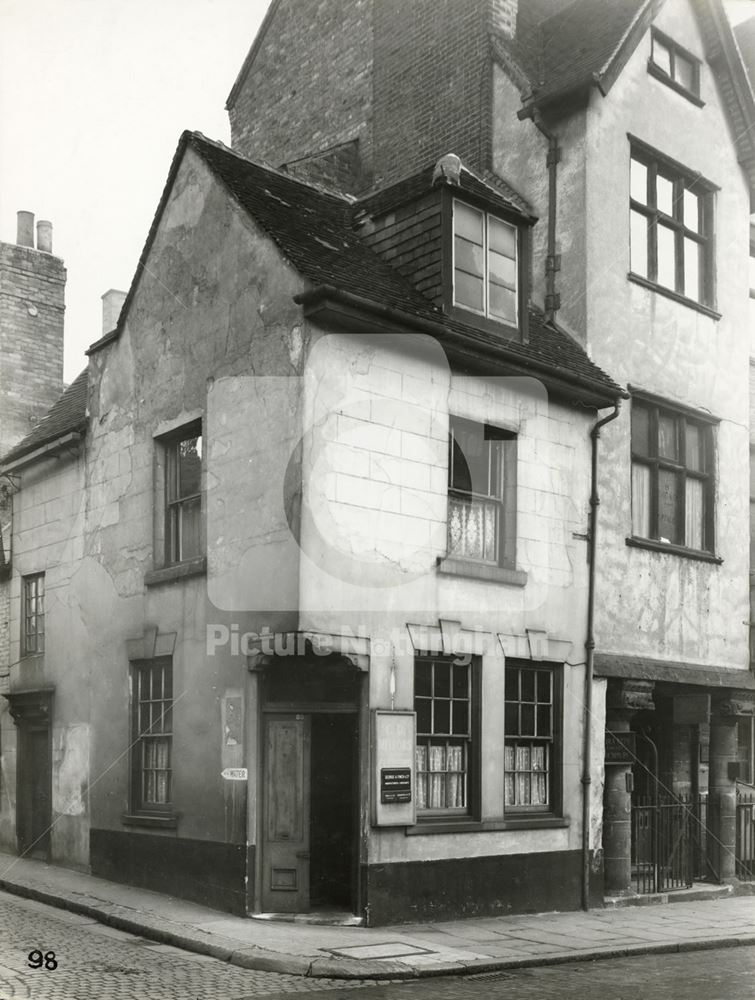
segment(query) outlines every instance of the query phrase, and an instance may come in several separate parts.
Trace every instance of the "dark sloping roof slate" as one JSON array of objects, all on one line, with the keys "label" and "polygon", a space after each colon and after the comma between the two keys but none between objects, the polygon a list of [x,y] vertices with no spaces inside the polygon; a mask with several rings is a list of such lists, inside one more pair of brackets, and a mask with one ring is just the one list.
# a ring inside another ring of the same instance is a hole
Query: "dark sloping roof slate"
[{"label": "dark sloping roof slate", "polygon": [[297,270],[316,286],[332,286],[366,300],[388,305],[400,312],[441,325],[502,354],[511,356],[527,367],[543,367],[564,373],[574,381],[582,379],[602,388],[611,397],[623,392],[618,384],[592,362],[584,350],[567,334],[545,321],[541,313],[532,311],[528,344],[510,341],[446,317],[406,279],[363,243],[350,226],[356,205],[347,199],[329,194],[275,170],[249,161],[196,133],[185,133],[182,141],[188,142],[244,208],[267,233]]},{"label": "dark sloping roof slate", "polygon": [[65,390],[45,416],[25,438],[0,459],[0,464],[6,464],[31,452],[67,434],[84,430],[86,426],[86,421],[88,394],[88,369],[85,369]]}]

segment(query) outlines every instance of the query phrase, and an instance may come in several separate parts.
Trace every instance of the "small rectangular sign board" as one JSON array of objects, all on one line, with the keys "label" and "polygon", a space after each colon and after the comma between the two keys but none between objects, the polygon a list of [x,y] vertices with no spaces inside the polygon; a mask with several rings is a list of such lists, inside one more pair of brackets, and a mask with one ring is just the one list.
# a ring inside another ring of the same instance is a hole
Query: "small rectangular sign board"
[{"label": "small rectangular sign board", "polygon": [[411,802],[411,768],[381,768],[380,777],[380,789],[381,803],[388,803]]},{"label": "small rectangular sign board", "polygon": [[629,765],[636,762],[636,734],[632,732],[617,732],[605,731],[605,764],[624,764]]}]

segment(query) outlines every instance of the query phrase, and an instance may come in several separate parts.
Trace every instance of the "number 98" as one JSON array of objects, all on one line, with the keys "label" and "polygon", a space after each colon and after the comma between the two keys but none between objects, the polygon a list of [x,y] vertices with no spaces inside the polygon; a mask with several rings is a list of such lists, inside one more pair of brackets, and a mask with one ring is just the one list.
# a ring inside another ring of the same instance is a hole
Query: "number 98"
[{"label": "number 98", "polygon": [[45,953],[38,949],[34,949],[27,956],[29,967],[33,969],[39,969],[44,967],[47,970],[53,970],[57,968],[57,963],[54,951],[49,951]]}]

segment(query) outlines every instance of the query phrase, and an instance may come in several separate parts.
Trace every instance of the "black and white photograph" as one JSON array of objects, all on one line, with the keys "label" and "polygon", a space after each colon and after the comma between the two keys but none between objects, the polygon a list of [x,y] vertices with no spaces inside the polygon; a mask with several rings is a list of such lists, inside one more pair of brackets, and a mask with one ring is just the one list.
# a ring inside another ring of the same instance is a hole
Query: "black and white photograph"
[{"label": "black and white photograph", "polygon": [[279,1000],[302,993],[343,1000],[746,1000],[755,994],[755,0],[0,0],[0,1000]]}]

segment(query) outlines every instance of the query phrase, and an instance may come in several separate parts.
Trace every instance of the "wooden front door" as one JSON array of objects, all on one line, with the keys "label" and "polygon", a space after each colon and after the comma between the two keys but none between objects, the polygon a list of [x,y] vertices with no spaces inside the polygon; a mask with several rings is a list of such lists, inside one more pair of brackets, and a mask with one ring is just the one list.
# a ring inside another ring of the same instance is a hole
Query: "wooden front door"
[{"label": "wooden front door", "polygon": [[17,831],[19,854],[45,859],[49,859],[50,839],[50,828],[52,819],[51,758],[50,731],[48,726],[22,725],[19,729],[19,746],[17,808]]},{"label": "wooden front door", "polygon": [[262,909],[267,912],[308,912],[310,907],[310,759],[311,735],[310,716],[305,714],[273,714],[265,716],[264,737],[264,819],[262,853]]}]

